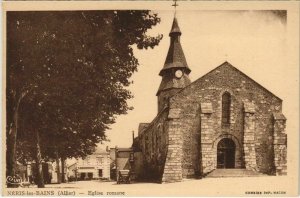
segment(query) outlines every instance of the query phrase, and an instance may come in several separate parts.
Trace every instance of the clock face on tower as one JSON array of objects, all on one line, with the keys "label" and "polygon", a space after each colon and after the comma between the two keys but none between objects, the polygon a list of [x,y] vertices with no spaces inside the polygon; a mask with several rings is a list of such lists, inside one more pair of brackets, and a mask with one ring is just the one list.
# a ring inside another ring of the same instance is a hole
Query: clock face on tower
[{"label": "clock face on tower", "polygon": [[175,73],[175,75],[177,78],[181,78],[183,76],[183,72],[181,70],[177,70]]}]

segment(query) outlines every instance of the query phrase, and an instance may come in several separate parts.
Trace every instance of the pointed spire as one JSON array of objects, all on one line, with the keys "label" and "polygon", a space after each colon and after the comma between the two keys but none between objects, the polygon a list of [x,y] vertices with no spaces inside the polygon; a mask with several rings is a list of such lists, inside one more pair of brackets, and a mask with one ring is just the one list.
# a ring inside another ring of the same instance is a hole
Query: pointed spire
[{"label": "pointed spire", "polygon": [[183,89],[188,86],[191,82],[189,78],[189,74],[191,71],[188,66],[183,51],[180,41],[181,31],[179,27],[178,22],[176,16],[176,12],[177,0],[174,0],[174,4],[175,10],[174,17],[170,33],[169,34],[170,40],[170,44],[167,56],[163,67],[159,74],[162,78],[162,80],[156,95],[158,98],[158,112],[160,112],[167,106],[169,102],[169,98],[171,97],[179,91]]},{"label": "pointed spire", "polygon": [[174,18],[171,30],[169,34],[170,37],[172,37],[172,35],[176,36],[173,34],[179,33],[177,34],[181,35],[181,32],[179,27],[178,22],[176,17],[174,17]]},{"label": "pointed spire", "polygon": [[169,34],[170,38],[170,45],[169,49],[164,65],[163,69],[160,71],[159,75],[161,75],[162,76],[165,71],[172,68],[181,68],[185,70],[188,75],[191,71],[188,66],[180,43],[180,37],[182,33],[181,32],[176,17],[174,17],[174,18],[171,30]]}]

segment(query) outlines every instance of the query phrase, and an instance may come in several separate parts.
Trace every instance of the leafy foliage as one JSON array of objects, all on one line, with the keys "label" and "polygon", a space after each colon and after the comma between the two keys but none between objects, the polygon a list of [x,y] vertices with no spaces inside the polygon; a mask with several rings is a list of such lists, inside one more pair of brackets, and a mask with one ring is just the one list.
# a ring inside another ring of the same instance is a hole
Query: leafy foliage
[{"label": "leafy foliage", "polygon": [[12,12],[7,12],[7,134],[12,124],[16,101],[22,93],[27,95],[20,101],[18,133],[18,155],[20,161],[31,160],[27,153],[34,153],[35,132],[39,132],[42,143],[41,147],[44,158],[53,158],[56,149],[61,157],[81,157],[91,153],[96,143],[106,140],[105,131],[115,121],[115,115],[124,114],[132,108],[125,102],[133,96],[126,88],[131,83],[128,79],[137,70],[138,60],[134,57],[132,45],[136,45],[140,49],[157,46],[163,35],[152,37],[146,35],[147,30],[159,23],[160,19],[150,11],[135,11],[94,11]]}]

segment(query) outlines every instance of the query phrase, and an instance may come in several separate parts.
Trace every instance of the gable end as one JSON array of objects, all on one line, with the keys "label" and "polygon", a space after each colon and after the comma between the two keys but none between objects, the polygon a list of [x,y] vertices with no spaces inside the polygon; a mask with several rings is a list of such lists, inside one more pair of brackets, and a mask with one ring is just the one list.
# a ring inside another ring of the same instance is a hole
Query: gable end
[{"label": "gable end", "polygon": [[238,73],[243,76],[247,79],[252,82],[260,88],[276,98],[281,102],[282,102],[282,99],[277,96],[261,85],[244,73],[242,72],[231,64],[229,62],[225,61],[225,62],[218,66],[201,77],[194,81],[190,84],[181,90],[179,91],[170,98],[172,98],[178,95],[183,91],[191,86],[197,82],[203,79],[207,76],[214,72],[222,67],[228,66]]}]

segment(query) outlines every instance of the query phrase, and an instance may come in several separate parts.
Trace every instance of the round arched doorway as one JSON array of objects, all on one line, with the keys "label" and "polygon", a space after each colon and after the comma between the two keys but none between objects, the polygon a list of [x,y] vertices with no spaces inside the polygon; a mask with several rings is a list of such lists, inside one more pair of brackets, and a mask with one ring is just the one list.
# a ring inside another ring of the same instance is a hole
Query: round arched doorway
[{"label": "round arched doorway", "polygon": [[236,146],[233,140],[228,138],[223,138],[218,142],[217,149],[217,168],[235,168],[235,158]]}]

